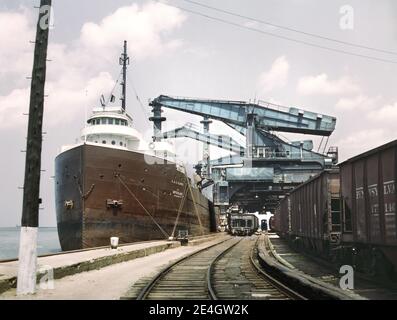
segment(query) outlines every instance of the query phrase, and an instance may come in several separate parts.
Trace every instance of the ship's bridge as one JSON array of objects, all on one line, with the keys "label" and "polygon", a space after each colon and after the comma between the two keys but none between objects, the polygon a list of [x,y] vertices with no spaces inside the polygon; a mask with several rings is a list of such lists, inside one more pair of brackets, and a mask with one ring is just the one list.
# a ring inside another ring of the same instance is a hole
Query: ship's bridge
[{"label": "ship's bridge", "polygon": [[92,116],[87,121],[87,126],[82,130],[81,137],[84,142],[98,144],[105,146],[110,146],[114,148],[119,148],[129,150],[138,150],[145,149],[144,141],[140,133],[132,127],[133,121],[131,117],[120,107],[101,107],[97,108],[94,108]]},{"label": "ship's bridge", "polygon": [[113,92],[115,88],[112,91],[108,101],[105,101],[105,97],[102,95],[100,100],[101,106],[93,108],[91,116],[88,119],[85,127],[81,132],[81,142],[73,145],[67,145],[62,147],[61,152],[65,152],[82,144],[89,144],[107,148],[119,149],[138,152],[164,159],[168,161],[177,162],[174,146],[167,141],[154,141],[149,143],[145,140],[140,132],[133,128],[133,119],[126,111],[126,97],[127,87],[126,89],[127,66],[129,62],[129,58],[127,54],[127,45],[125,41],[124,48],[124,52],[120,59],[120,63],[124,66],[117,83],[121,80],[120,84],[122,85],[121,106],[114,105],[115,99]]}]

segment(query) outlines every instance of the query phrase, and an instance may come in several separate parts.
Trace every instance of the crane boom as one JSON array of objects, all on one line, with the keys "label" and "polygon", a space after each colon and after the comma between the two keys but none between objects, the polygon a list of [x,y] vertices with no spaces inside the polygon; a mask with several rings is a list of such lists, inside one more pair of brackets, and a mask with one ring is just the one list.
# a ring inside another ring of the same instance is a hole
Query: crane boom
[{"label": "crane boom", "polygon": [[189,127],[185,125],[185,126],[168,131],[161,134],[160,137],[165,139],[174,138],[179,138],[184,137],[193,139],[223,149],[240,154],[244,154],[245,147],[241,145],[229,136],[222,135],[208,134],[202,133]]},{"label": "crane boom", "polygon": [[251,114],[255,115],[256,123],[256,128],[268,130],[326,136],[330,136],[335,129],[336,123],[336,118],[334,117],[307,111],[293,107],[290,108],[260,101],[256,103],[237,101],[196,99],[192,98],[174,97],[162,95],[152,100],[151,105],[156,105],[201,116],[206,116],[214,120],[218,120],[237,128],[246,127],[247,119],[247,115]]}]

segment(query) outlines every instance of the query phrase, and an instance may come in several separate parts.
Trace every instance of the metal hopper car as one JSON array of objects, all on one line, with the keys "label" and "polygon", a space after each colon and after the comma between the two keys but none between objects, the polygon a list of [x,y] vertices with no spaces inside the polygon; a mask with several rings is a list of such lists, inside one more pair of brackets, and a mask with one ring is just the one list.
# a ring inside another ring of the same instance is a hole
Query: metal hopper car
[{"label": "metal hopper car", "polygon": [[397,140],[342,162],[337,169],[325,171],[291,191],[280,203],[275,212],[274,225],[279,235],[287,238],[296,246],[345,264],[353,265],[356,269],[369,274],[395,277],[397,269],[397,244],[396,197],[395,186],[397,171]]}]

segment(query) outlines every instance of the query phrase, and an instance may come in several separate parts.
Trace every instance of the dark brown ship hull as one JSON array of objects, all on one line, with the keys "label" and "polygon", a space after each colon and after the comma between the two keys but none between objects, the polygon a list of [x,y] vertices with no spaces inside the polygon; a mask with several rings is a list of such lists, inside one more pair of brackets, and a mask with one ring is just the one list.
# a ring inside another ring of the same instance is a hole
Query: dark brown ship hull
[{"label": "dark brown ship hull", "polygon": [[120,237],[120,243],[129,243],[139,241],[164,239],[172,235],[173,229],[176,237],[179,230],[187,230],[190,235],[202,235],[216,230],[214,212],[211,202],[201,194],[199,190],[191,187],[185,174],[177,169],[174,163],[140,153],[85,144],[63,152],[57,157],[55,163],[56,170],[55,179],[56,210],[59,237],[62,250],[71,250],[109,245],[110,237]]}]

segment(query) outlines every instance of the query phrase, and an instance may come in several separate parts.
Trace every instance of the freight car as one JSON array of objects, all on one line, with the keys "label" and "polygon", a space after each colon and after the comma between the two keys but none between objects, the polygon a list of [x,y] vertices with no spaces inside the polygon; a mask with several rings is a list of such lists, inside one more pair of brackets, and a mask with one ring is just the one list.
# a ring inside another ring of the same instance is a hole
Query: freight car
[{"label": "freight car", "polygon": [[291,191],[280,203],[275,212],[274,219],[274,227],[279,235],[290,239],[296,247],[308,249],[320,255],[328,255],[333,248],[340,243],[341,231],[340,197],[339,178],[339,169],[332,169],[324,171]]},{"label": "freight car", "polygon": [[255,215],[249,214],[242,214],[230,213],[228,218],[229,232],[233,235],[243,235],[241,236],[251,235],[257,231],[259,226],[259,222],[258,219]]},{"label": "freight car", "polygon": [[395,274],[397,270],[397,242],[396,199],[397,159],[397,140],[389,143],[350,159],[340,164],[341,201],[343,210],[343,218],[342,241],[344,245],[341,256],[350,258],[357,267],[372,274]]},{"label": "freight car", "polygon": [[274,218],[275,220],[274,216],[271,216],[269,219],[269,224],[268,228],[270,232],[274,232],[275,230],[275,222]]},{"label": "freight car", "polygon": [[344,264],[351,264],[359,271],[378,276],[396,277],[397,265],[397,243],[396,198],[395,185],[397,178],[397,140],[340,163],[339,169],[327,170],[291,191],[280,203],[275,212],[274,222],[276,231],[280,236],[288,238],[296,247],[300,247]]}]

